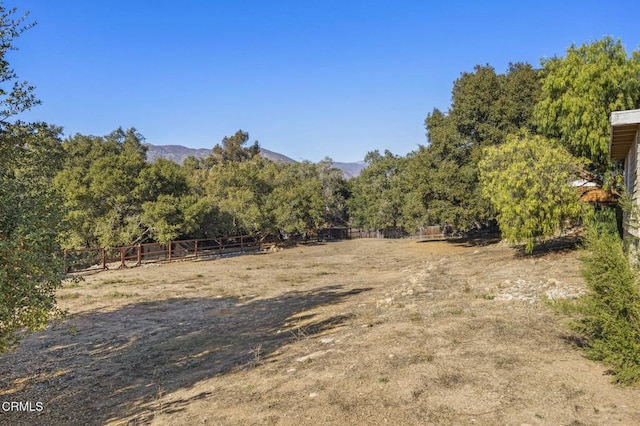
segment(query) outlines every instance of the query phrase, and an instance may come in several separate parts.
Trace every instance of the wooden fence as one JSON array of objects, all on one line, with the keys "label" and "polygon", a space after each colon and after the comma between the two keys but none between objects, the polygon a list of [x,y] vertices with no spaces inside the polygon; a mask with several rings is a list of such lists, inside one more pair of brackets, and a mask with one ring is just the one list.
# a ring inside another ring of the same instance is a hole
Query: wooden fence
[{"label": "wooden fence", "polygon": [[260,250],[261,242],[253,236],[230,236],[211,239],[200,239],[172,241],[166,244],[151,243],[113,248],[95,248],[68,250],[64,250],[65,265],[67,273],[114,268],[122,268],[154,262],[193,258],[194,259],[255,250]]},{"label": "wooden fence", "polygon": [[[219,237],[214,239],[197,239],[172,241],[167,244],[151,243],[133,245],[114,248],[95,248],[64,250],[65,267],[67,273],[72,273],[113,268],[124,268],[154,262],[171,261],[181,259],[195,259],[256,250],[260,250],[264,244],[273,245],[276,239],[259,240],[252,235]],[[428,226],[420,229],[417,233],[409,234],[398,229],[377,230],[373,229],[359,229],[343,227],[318,229],[316,233],[309,233],[304,236],[289,236],[288,241],[292,242],[313,240],[322,241],[339,240],[359,238],[413,238],[431,240],[444,240],[452,236],[445,228],[438,226]]]}]

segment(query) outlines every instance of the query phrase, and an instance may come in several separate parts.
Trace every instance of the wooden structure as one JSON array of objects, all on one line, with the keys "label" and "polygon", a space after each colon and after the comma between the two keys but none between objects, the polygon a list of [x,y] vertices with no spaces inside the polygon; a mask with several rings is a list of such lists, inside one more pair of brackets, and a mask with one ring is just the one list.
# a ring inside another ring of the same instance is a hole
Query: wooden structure
[{"label": "wooden structure", "polygon": [[[631,196],[634,206],[640,206],[640,182],[638,182],[638,146],[640,142],[640,109],[635,110],[616,111],[611,114],[610,121],[610,131],[609,152],[611,160],[620,160],[624,161],[624,183]],[[634,236],[634,245],[637,245],[637,241],[640,236],[638,225],[635,220],[629,220],[629,217],[625,217],[624,234],[626,240],[630,236]]]}]

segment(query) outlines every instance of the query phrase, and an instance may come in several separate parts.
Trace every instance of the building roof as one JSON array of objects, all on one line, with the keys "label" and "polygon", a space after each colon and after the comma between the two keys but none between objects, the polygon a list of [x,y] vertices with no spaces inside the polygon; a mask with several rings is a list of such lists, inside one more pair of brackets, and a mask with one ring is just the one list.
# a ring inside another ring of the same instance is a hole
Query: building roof
[{"label": "building roof", "polygon": [[615,111],[611,113],[610,122],[610,135],[609,148],[610,158],[614,160],[623,160],[628,152],[630,147],[634,141],[640,125],[640,109],[635,110]]},{"label": "building roof", "polygon": [[579,190],[580,196],[579,201],[583,202],[592,203],[609,204],[613,204],[617,203],[616,197],[601,188],[595,187],[580,187]]}]

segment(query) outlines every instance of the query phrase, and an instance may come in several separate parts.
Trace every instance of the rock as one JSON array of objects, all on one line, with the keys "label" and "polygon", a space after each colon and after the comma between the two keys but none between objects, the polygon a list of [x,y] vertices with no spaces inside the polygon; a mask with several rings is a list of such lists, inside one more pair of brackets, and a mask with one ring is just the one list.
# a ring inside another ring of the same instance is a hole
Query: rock
[{"label": "rock", "polygon": [[329,350],[324,350],[315,352],[311,354],[300,357],[295,360],[298,362],[305,362],[316,359],[328,353],[334,351],[331,349],[327,349]]}]

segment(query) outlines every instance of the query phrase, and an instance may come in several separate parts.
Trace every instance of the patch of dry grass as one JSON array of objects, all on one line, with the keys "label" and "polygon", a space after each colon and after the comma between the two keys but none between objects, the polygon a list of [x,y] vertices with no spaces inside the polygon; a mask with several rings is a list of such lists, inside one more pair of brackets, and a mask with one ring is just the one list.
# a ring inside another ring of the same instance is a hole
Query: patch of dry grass
[{"label": "patch of dry grass", "polygon": [[518,280],[527,281],[527,291],[545,291],[534,283],[557,282],[562,289],[583,287],[574,253],[548,254],[528,259],[501,245],[470,246],[460,243],[377,240],[358,240],[291,248],[271,253],[115,270],[89,276],[77,286],[65,286],[58,295],[61,306],[72,312],[66,327],[56,327],[28,338],[16,352],[0,357],[0,384],[7,399],[43,401],[45,409],[42,414],[11,413],[1,419],[16,424],[48,423],[53,424],[273,424],[294,425],[337,424],[640,424],[636,390],[613,387],[601,366],[587,360],[567,341],[561,323],[542,302],[503,297]]}]

